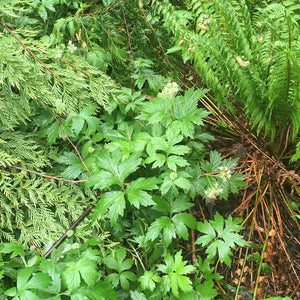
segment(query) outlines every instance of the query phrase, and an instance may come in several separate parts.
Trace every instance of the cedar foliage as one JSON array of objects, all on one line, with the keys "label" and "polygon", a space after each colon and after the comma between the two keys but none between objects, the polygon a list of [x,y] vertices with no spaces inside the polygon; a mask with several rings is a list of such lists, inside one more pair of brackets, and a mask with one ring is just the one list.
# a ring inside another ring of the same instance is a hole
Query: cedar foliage
[{"label": "cedar foliage", "polygon": [[[0,207],[1,241],[18,241],[26,245],[32,237],[38,245],[57,239],[69,224],[80,215],[87,202],[87,197],[93,197],[79,187],[66,183],[39,176],[31,172],[46,173],[53,176],[59,176],[59,169],[56,162],[60,150],[56,147],[49,146],[38,131],[38,126],[42,125],[47,126],[47,118],[39,118],[44,114],[53,115],[57,120],[64,116],[80,111],[87,105],[97,108],[105,106],[117,90],[116,86],[108,76],[79,57],[69,55],[62,49],[57,48],[51,49],[49,44],[43,42],[39,39],[41,32],[39,27],[33,29],[34,19],[26,20],[23,15],[25,11],[30,13],[33,2],[27,1],[21,3],[13,1],[9,1],[0,6],[0,50],[0,163]],[[51,143],[55,142],[57,135],[64,139],[65,134],[58,124],[51,132],[51,123],[47,130],[50,135],[52,131],[54,136],[47,139]]]}]

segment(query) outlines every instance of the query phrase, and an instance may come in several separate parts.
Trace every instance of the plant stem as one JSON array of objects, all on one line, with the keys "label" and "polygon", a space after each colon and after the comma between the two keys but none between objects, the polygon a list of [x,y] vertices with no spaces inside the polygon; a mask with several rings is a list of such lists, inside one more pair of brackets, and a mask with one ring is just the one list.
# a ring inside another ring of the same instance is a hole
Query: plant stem
[{"label": "plant stem", "polygon": [[69,182],[73,184],[81,183],[82,182],[86,182],[87,180],[88,179],[78,180],[71,180],[58,177],[48,175],[40,173],[27,169],[16,166],[10,166],[10,167],[23,171],[30,173],[35,174],[42,177],[49,179],[52,179],[60,181]]},{"label": "plant stem", "polygon": [[80,222],[90,213],[93,207],[92,206],[88,206],[84,212],[81,215],[70,227],[61,237],[46,253],[44,256],[44,258],[48,258],[51,254],[53,250],[54,249],[60,246],[64,240],[65,240],[68,235],[68,232],[75,229]]}]

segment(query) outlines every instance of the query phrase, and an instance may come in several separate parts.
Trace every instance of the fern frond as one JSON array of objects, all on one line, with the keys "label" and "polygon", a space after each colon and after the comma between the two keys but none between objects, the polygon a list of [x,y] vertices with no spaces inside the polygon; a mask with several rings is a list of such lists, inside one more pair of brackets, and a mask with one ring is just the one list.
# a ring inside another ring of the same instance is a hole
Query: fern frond
[{"label": "fern frond", "polygon": [[174,35],[177,42],[181,47],[184,60],[191,60],[204,82],[211,88],[214,93],[219,105],[224,105],[234,113],[233,104],[227,100],[229,92],[233,95],[235,100],[243,104],[245,113],[250,119],[253,129],[255,126],[258,134],[264,129],[264,135],[270,134],[272,140],[274,139],[279,125],[285,128],[288,124],[293,123],[293,140],[299,131],[300,118],[299,105],[299,75],[300,71],[299,58],[299,25],[295,12],[298,6],[292,5],[275,3],[258,5],[254,8],[247,5],[246,1],[223,1],[219,0],[203,1],[189,0],[185,1],[187,8],[192,14],[193,19],[189,19],[188,26],[183,26],[175,17],[176,7],[167,1],[152,1],[155,5],[156,11],[163,19],[164,24]]}]

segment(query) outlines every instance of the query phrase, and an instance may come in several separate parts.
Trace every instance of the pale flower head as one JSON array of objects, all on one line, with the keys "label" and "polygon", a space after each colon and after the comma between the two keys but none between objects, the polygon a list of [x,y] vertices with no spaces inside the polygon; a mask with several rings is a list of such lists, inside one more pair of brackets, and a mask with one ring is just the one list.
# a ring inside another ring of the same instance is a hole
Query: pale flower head
[{"label": "pale flower head", "polygon": [[219,188],[218,182],[217,184],[216,182],[214,186],[212,186],[206,190],[205,191],[205,196],[209,199],[214,199],[218,196],[223,193],[223,188]]},{"label": "pale flower head", "polygon": [[170,98],[174,96],[179,91],[179,87],[177,83],[175,82],[169,82],[164,88],[160,94],[160,95],[170,97]]},{"label": "pale flower head", "polygon": [[220,176],[223,180],[225,182],[229,179],[231,178],[231,172],[230,168],[226,167],[219,167],[219,169],[221,172],[219,174]]}]

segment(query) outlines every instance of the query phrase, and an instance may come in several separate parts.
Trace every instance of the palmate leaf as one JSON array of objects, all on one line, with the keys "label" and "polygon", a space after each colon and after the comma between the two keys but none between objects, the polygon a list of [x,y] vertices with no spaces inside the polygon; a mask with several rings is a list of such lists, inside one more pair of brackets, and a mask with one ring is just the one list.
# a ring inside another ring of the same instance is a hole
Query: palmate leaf
[{"label": "palmate leaf", "polygon": [[199,222],[197,230],[205,234],[197,239],[196,244],[200,244],[203,246],[207,246],[206,253],[212,258],[218,253],[221,262],[225,262],[227,266],[231,265],[230,257],[232,253],[231,249],[234,249],[235,245],[243,246],[247,244],[241,235],[235,232],[239,232],[244,228],[239,224],[241,221],[240,217],[234,220],[233,221],[230,215],[227,220],[224,221],[223,217],[217,213],[214,217],[214,220],[209,221]]},{"label": "palmate leaf", "polygon": [[155,210],[163,212],[168,212],[171,216],[175,213],[186,211],[188,209],[194,206],[194,204],[190,202],[190,199],[186,194],[182,193],[172,199],[171,197],[164,198],[160,197],[158,197],[154,198],[156,203]]},{"label": "palmate leaf", "polygon": [[157,282],[158,284],[161,280],[160,276],[159,276],[151,271],[146,271],[145,270],[144,275],[140,276],[138,279],[140,282],[142,289],[147,289],[151,291],[152,291],[155,289]]},{"label": "palmate leaf", "polygon": [[131,268],[133,264],[133,260],[128,258],[126,260],[126,250],[123,248],[118,248],[115,254],[115,257],[107,257],[103,258],[103,261],[105,265],[109,268],[117,271],[119,273],[113,273],[109,275],[109,277],[113,285],[116,286],[120,281],[121,287],[127,290],[129,289],[129,281],[133,281],[136,280],[136,276],[133,272],[129,271],[125,271],[130,269]]},{"label": "palmate leaf", "polygon": [[183,158],[179,156],[175,155],[172,155],[167,158],[167,165],[171,170],[176,172],[177,171],[177,167],[181,167],[188,166],[189,164],[186,159]]},{"label": "palmate leaf", "polygon": [[179,298],[179,290],[186,292],[192,290],[192,282],[189,277],[185,276],[195,271],[195,267],[191,265],[187,265],[187,261],[182,261],[182,252],[181,250],[176,253],[174,257],[169,253],[165,256],[165,264],[159,264],[157,267],[158,270],[166,274],[162,277],[168,291],[171,289],[175,297]]},{"label": "palmate leaf", "polygon": [[120,191],[114,191],[110,192],[107,192],[103,194],[98,202],[94,211],[92,217],[93,222],[103,217],[109,208],[108,215],[108,216],[113,226],[116,222],[119,216],[123,216],[125,208],[125,200],[124,193]]},{"label": "palmate leaf", "polygon": [[165,247],[169,246],[172,240],[172,239],[176,237],[176,229],[170,218],[166,216],[163,216],[158,219],[151,224],[146,234],[146,241],[153,241],[158,238],[161,233],[163,234],[163,240]]},{"label": "palmate leaf", "polygon": [[70,152],[65,152],[64,155],[57,158],[57,161],[60,163],[68,165],[68,167],[63,171],[62,176],[63,176],[67,179],[74,179],[78,177],[82,172],[84,168],[84,167],[80,159],[76,153]]},{"label": "palmate leaf", "polygon": [[115,257],[109,257],[103,258],[103,261],[105,265],[111,269],[118,271],[120,273],[131,268],[133,261],[132,259],[125,259],[126,257],[126,250],[123,248],[118,248],[115,254]]},{"label": "palmate leaf", "polygon": [[95,262],[91,260],[86,257],[82,257],[84,258],[81,258],[77,261],[73,262],[73,261],[66,264],[67,265],[67,269],[63,272],[63,278],[64,278],[69,290],[74,291],[78,289],[81,283],[81,277],[87,285],[90,286],[94,285],[98,276],[98,274]]},{"label": "palmate leaf", "polygon": [[[94,286],[89,289],[82,291],[82,295],[86,296],[90,299],[95,300],[108,300],[106,299],[113,300],[118,299],[116,292],[113,290],[113,286],[107,280],[105,281],[98,281]],[[75,300],[78,300],[84,298],[80,295],[78,299]]]},{"label": "palmate leaf", "polygon": [[177,235],[185,240],[188,240],[189,236],[189,233],[188,228],[196,229],[196,220],[191,214],[185,213],[179,213],[181,214],[176,214],[172,217],[172,221],[175,227]]},{"label": "palmate leaf", "polygon": [[151,124],[155,124],[160,123],[164,125],[164,126],[168,126],[172,121],[172,117],[170,111],[168,102],[164,99],[158,98],[152,100],[148,102],[145,102],[141,104],[141,113],[137,118],[137,119],[144,120],[148,121]]},{"label": "palmate leaf", "polygon": [[121,152],[117,150],[110,154],[107,150],[101,150],[97,156],[97,165],[99,169],[103,169],[109,172],[118,179],[120,187],[123,187],[126,178],[132,173],[136,171],[141,163],[142,159],[140,157],[140,153],[135,153],[131,155],[123,161],[121,161]]},{"label": "palmate leaf", "polygon": [[167,194],[170,190],[176,194],[177,196],[178,194],[178,188],[180,188],[187,192],[188,191],[189,191],[192,186],[190,181],[186,178],[183,176],[189,177],[189,175],[185,172],[178,172],[177,176],[179,176],[175,179],[173,179],[169,176],[172,174],[167,173],[161,186],[160,185],[160,190],[162,194],[163,195]]},{"label": "palmate leaf", "polygon": [[94,175],[90,176],[87,183],[86,184],[87,187],[92,187],[95,189],[104,189],[109,187],[115,184],[119,184],[119,179],[115,177],[112,173],[107,171],[101,170],[100,172]]},{"label": "palmate leaf", "polygon": [[214,287],[215,285],[213,280],[208,280],[203,283],[204,284],[199,284],[197,287],[197,291],[199,292],[201,296],[201,300],[210,300],[215,298],[218,294],[217,288],[216,290]]},{"label": "palmate leaf", "polygon": [[128,201],[134,206],[138,209],[139,209],[140,205],[147,206],[153,205],[156,203],[152,200],[152,196],[148,193],[142,190],[129,190],[129,192],[127,188]]},{"label": "palmate leaf", "polygon": [[188,228],[196,228],[196,222],[195,218],[191,215],[187,213],[181,213],[179,214],[175,214],[172,218],[165,216],[161,217],[152,223],[149,228],[146,234],[145,239],[147,241],[153,241],[159,237],[161,233],[164,246],[169,246],[173,239],[177,236],[187,241],[189,235],[188,232]]},{"label": "palmate leaf", "polygon": [[194,131],[195,125],[203,125],[203,119],[208,116],[211,112],[201,109],[197,109],[199,98],[203,97],[209,90],[196,90],[195,92],[193,88],[186,91],[185,96],[176,97],[174,106],[176,121],[174,121],[174,127],[178,128],[183,135],[187,137],[194,137]]},{"label": "palmate leaf", "polygon": [[139,178],[136,180],[130,183],[126,190],[127,195],[129,202],[137,208],[141,205],[145,206],[154,205],[155,203],[152,199],[152,195],[144,191],[147,190],[153,190],[158,188],[157,184],[162,182],[162,180],[158,178],[152,177],[150,178]]},{"label": "palmate leaf", "polygon": [[62,281],[61,278],[61,274],[57,269],[57,267],[55,263],[50,260],[43,260],[40,265],[40,268],[43,273],[49,274],[52,280],[52,285],[48,286],[47,291],[49,291],[53,293],[53,294],[57,294],[60,292],[61,288]]},{"label": "palmate leaf", "polygon": [[51,278],[48,274],[42,273],[33,273],[34,269],[33,267],[28,267],[21,269],[18,271],[17,278],[17,283],[16,288],[10,289],[5,292],[6,295],[11,295],[11,293],[14,293],[14,296],[19,295],[21,299],[29,300],[30,299],[40,299],[34,292],[35,289],[44,290],[51,284]]},{"label": "palmate leaf", "polygon": [[87,125],[87,129],[85,130],[85,134],[88,135],[95,132],[99,127],[100,123],[100,119],[96,117],[93,116],[95,110],[94,108],[90,106],[85,106],[79,114],[70,114],[67,120],[68,121],[72,123],[71,128],[77,136],[83,129],[85,122]]}]

